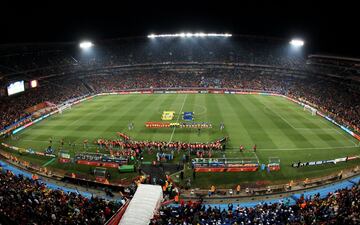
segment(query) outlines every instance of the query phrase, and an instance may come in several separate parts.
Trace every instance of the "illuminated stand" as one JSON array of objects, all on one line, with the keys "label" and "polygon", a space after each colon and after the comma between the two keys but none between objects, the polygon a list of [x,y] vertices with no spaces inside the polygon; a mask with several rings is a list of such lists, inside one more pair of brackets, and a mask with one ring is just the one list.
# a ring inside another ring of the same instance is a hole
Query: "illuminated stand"
[{"label": "illuminated stand", "polygon": [[197,172],[254,172],[258,170],[259,166],[259,162],[257,158],[196,158],[192,160],[192,166],[196,173]]},{"label": "illuminated stand", "polygon": [[276,157],[269,157],[269,162],[267,166],[270,170],[271,171],[276,171],[280,170],[280,158]]}]

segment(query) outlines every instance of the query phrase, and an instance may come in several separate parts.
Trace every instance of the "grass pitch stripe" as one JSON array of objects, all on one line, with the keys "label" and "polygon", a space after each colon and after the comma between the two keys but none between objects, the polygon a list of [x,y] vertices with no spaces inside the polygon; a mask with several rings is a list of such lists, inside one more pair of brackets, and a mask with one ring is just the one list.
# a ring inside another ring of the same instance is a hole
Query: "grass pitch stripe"
[{"label": "grass pitch stripe", "polygon": [[42,167],[45,167],[52,163],[56,160],[56,158],[52,158],[52,159],[43,164]]},{"label": "grass pitch stripe", "polygon": [[[176,123],[179,121],[181,114],[182,111],[186,101],[188,95],[185,95],[185,97],[179,112],[179,114],[177,118]],[[168,142],[169,143],[171,142],[176,129],[176,127],[174,127],[172,133]]]},{"label": "grass pitch stripe", "polygon": [[270,107],[268,106],[264,106],[271,111],[279,117],[286,123],[291,127],[294,129],[298,129],[298,128],[294,126],[286,119],[275,110],[274,110]]},{"label": "grass pitch stripe", "polygon": [[[274,111],[267,107],[268,105],[273,104],[273,98],[269,96],[265,98],[260,98],[263,100],[258,100],[260,99],[253,97],[255,96],[249,96],[254,100],[252,101],[256,101],[264,106],[263,111],[265,116],[271,116],[269,119],[273,120],[276,127],[278,127],[287,138],[287,140],[291,141],[293,146],[294,144],[297,148],[308,147],[315,147],[318,145],[312,143],[309,138],[310,137],[306,137],[306,134],[295,129],[289,124],[285,121],[279,115],[279,113],[275,113]],[[283,138],[277,138],[276,137],[277,143],[281,143]],[[265,110],[265,109],[269,109],[270,110]]]},{"label": "grass pitch stripe", "polygon": [[[273,105],[281,108],[283,107],[289,111],[286,115],[290,116],[293,120],[292,125],[295,121],[296,130],[301,131],[301,134],[305,136],[314,146],[325,145],[330,147],[335,146],[340,146],[343,141],[339,142],[339,140],[336,136],[338,135],[333,132],[331,133],[327,130],[321,129],[323,127],[320,121],[323,118],[316,118],[305,112],[302,109],[301,111],[299,106],[291,104],[284,104],[289,100],[284,99],[280,99],[276,98]],[[300,129],[298,127],[303,128],[308,128],[308,130]],[[313,136],[319,138],[310,138]],[[348,145],[348,142],[346,141],[345,145]],[[319,128],[321,130],[315,130]],[[319,143],[322,142],[323,144]]]},{"label": "grass pitch stripe", "polygon": [[[240,123],[244,125],[245,130],[246,129],[249,134],[252,141],[251,145],[262,142],[265,144],[263,145],[274,147],[274,148],[278,147],[275,143],[273,138],[270,137],[266,128],[261,125],[258,119],[259,114],[258,114],[254,111],[250,111],[248,108],[249,101],[246,101],[247,98],[241,98],[243,99],[238,98],[234,95],[230,95],[232,96],[229,96],[229,100],[230,104],[240,106],[240,110],[236,110],[236,114],[238,118]],[[259,132],[263,133],[260,137],[259,134],[258,136]],[[254,107],[259,107],[255,105],[254,105]]]},{"label": "grass pitch stripe", "polygon": [[[353,137],[343,131],[339,129],[334,127],[335,125],[321,117],[317,115],[317,118],[321,118],[315,120],[319,123],[318,124],[314,123],[316,122],[309,119],[309,118],[304,116],[304,114],[302,114],[300,110],[293,110],[296,108],[291,108],[295,113],[313,124],[318,128],[324,131],[324,133],[326,133],[325,131],[330,131],[330,130],[334,131],[339,134],[343,136],[349,141],[351,141],[356,147],[357,145],[357,143],[355,142]],[[314,131],[314,128],[295,128],[299,130],[304,130],[309,129],[309,131]],[[320,123],[325,124],[325,125],[330,128],[321,128],[319,124]],[[285,104],[285,102],[279,104],[281,104],[281,105]],[[334,135],[327,134],[327,135],[332,136]],[[334,142],[336,139],[337,138],[334,138]],[[318,134],[315,135],[319,136],[321,138]],[[279,98],[278,100],[280,100]],[[294,102],[293,104],[295,104]],[[312,118],[314,118],[313,116]]]},{"label": "grass pitch stripe", "polygon": [[351,136],[350,135],[338,130],[339,129],[334,128],[335,125],[331,124],[329,124],[331,123],[325,120],[322,120],[320,121],[330,127],[330,129],[331,129],[345,137],[346,139],[350,141],[356,146],[357,146],[359,145],[355,142],[353,137]]}]

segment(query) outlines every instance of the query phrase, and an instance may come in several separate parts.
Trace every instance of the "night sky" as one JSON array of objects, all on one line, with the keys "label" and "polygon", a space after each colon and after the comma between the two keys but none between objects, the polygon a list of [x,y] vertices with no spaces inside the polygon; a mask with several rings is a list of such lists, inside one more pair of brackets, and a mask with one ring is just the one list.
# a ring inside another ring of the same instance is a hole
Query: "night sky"
[{"label": "night sky", "polygon": [[75,1],[49,1],[45,3],[40,3],[36,1],[28,1],[28,3],[20,3],[2,4],[0,10],[0,24],[1,28],[0,43],[55,42],[79,41],[83,39],[98,40],[132,36],[145,36],[150,33],[199,32],[228,32],[234,34],[247,34],[285,38],[300,37],[305,39],[307,48],[313,53],[320,53],[347,56],[360,57],[360,23],[360,17],[356,11],[358,7],[348,3],[336,1],[328,1],[321,3],[315,0],[311,2],[301,1],[289,1],[281,4],[274,0],[262,1],[200,1],[143,1],[117,1],[117,3],[107,3],[103,0],[79,2]]}]

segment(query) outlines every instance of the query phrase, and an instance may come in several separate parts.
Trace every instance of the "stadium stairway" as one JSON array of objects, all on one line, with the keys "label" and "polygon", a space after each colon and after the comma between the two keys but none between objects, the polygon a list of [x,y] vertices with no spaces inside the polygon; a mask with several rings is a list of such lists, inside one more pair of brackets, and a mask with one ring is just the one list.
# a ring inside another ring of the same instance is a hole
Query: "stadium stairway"
[{"label": "stadium stairway", "polygon": [[85,81],[82,79],[81,80],[81,81],[84,86],[89,92],[90,93],[94,93],[95,91],[93,87]]},{"label": "stadium stairway", "polygon": [[156,178],[157,181],[161,180],[165,181],[166,179],[166,174],[172,174],[180,171],[182,167],[179,166],[174,164],[168,163],[161,163],[161,167],[160,165],[157,165],[155,166],[149,163],[145,164],[142,164],[141,167],[142,172],[146,174],[146,175],[150,175],[152,179],[155,178]]},{"label": "stadium stairway", "polygon": [[[39,180],[44,183],[45,183],[48,188],[54,190],[61,190],[68,193],[72,192],[74,193],[78,193],[89,199],[93,196],[95,196],[115,201],[120,201],[121,199],[112,198],[108,196],[104,193],[98,191],[95,193],[90,192],[86,191],[78,190],[78,188],[71,188],[60,185],[62,184],[57,184],[41,177],[39,177]],[[32,178],[32,174],[30,173],[17,168],[1,160],[0,161],[0,165],[3,169],[3,171],[9,170],[10,171],[16,175],[21,175],[25,177],[30,179]],[[65,183],[64,183],[64,185],[69,185]],[[80,186],[79,189],[81,189]]]}]

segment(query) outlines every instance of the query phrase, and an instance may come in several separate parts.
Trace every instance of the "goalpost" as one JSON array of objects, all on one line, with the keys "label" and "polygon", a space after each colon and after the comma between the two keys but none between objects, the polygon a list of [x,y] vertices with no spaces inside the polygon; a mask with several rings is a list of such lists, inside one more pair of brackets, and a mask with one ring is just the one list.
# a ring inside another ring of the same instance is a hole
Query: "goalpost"
[{"label": "goalpost", "polygon": [[62,114],[63,111],[67,109],[71,109],[71,104],[68,103],[60,106],[58,106],[58,110],[59,114]]},{"label": "goalpost", "polygon": [[304,105],[304,111],[309,111],[313,117],[314,116],[317,114],[317,109],[314,108],[310,106],[306,105]]}]

